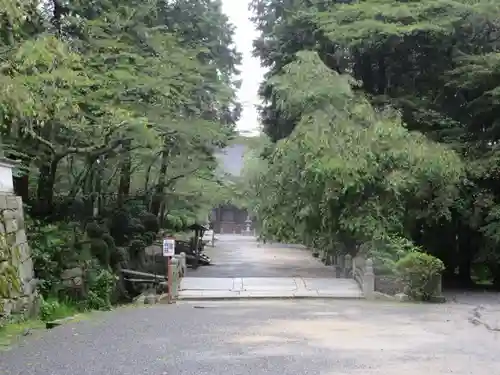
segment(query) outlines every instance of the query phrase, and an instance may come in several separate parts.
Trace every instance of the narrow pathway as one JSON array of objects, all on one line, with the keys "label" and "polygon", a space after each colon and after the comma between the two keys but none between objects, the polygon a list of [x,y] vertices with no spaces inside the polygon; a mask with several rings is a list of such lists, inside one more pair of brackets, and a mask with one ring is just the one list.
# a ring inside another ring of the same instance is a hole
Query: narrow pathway
[{"label": "narrow pathway", "polygon": [[255,238],[238,235],[219,235],[215,248],[207,247],[206,252],[212,259],[213,265],[190,271],[181,284],[180,299],[230,299],[253,298],[363,298],[362,293],[354,280],[336,278],[335,268],[323,265],[319,260],[312,257],[310,251],[301,246],[295,245],[273,244],[259,245]]}]

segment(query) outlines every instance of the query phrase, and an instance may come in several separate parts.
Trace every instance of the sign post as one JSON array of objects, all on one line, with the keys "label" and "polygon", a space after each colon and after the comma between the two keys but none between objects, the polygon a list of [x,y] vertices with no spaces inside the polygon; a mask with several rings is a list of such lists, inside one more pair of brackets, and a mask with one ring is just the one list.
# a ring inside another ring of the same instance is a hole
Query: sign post
[{"label": "sign post", "polygon": [[166,257],[167,264],[167,272],[168,298],[168,303],[173,303],[173,292],[172,294],[173,283],[172,257],[175,255],[175,239],[170,237],[166,237],[163,241],[163,256]]}]

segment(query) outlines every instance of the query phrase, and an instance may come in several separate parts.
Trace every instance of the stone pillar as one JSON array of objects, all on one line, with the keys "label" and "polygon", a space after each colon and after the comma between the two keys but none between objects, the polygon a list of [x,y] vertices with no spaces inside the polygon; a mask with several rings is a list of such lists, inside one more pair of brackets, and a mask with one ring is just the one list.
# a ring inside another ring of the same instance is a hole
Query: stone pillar
[{"label": "stone pillar", "polygon": [[439,296],[443,295],[442,294],[442,276],[443,275],[439,274],[435,276],[437,280],[436,281],[436,294]]},{"label": "stone pillar", "polygon": [[319,256],[318,254],[319,259],[323,262],[325,257],[325,250],[323,249],[319,249],[318,252]]},{"label": "stone pillar", "polygon": [[174,298],[178,297],[178,294],[180,282],[180,260],[174,257],[171,264],[172,266],[172,277],[173,275],[172,284],[172,295]]},{"label": "stone pillar", "polygon": [[183,277],[186,273],[187,269],[186,256],[185,252],[181,252],[179,257],[181,270],[182,271],[182,275]]},{"label": "stone pillar", "polygon": [[337,254],[335,254],[331,256],[332,267],[333,265],[335,272],[335,278],[340,278],[341,276],[341,271],[339,265],[339,255]]},{"label": "stone pillar", "polygon": [[375,277],[373,267],[373,262],[371,258],[368,258],[365,263],[365,267],[363,277],[363,292],[366,299],[372,300],[374,299],[375,291]]},{"label": "stone pillar", "polygon": [[346,277],[345,266],[345,259],[343,254],[340,254],[336,256],[335,264],[336,270],[336,277],[339,278],[344,278]]},{"label": "stone pillar", "polygon": [[[345,261],[343,269],[344,269],[344,277],[350,277],[349,274],[350,272],[354,271],[353,264],[353,260],[351,255],[350,254],[346,254],[344,258],[344,262]],[[354,273],[350,276],[353,277],[354,277]]]}]

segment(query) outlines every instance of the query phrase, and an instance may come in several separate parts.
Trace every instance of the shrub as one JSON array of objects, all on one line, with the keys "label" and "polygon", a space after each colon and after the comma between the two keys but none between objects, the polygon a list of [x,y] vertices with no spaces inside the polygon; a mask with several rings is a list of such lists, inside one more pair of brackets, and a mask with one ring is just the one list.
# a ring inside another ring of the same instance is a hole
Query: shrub
[{"label": "shrub", "polygon": [[42,297],[40,308],[40,316],[41,320],[45,322],[64,318],[75,315],[78,311],[77,307],[72,304],[68,302],[63,302],[53,298],[45,300]]},{"label": "shrub", "polygon": [[89,284],[89,289],[86,301],[86,309],[97,310],[109,310],[111,307],[111,297],[117,281],[117,276],[110,272],[111,271],[95,268],[90,271],[88,282]]},{"label": "shrub", "polygon": [[82,257],[80,239],[83,238],[83,233],[72,223],[56,223],[48,225],[31,220],[27,216],[26,221],[28,238],[31,246],[34,265],[35,276],[38,280],[38,289],[42,296],[46,298],[55,292],[61,280],[60,279],[61,274],[65,269],[77,266],[80,257]]},{"label": "shrub", "polygon": [[101,238],[106,231],[105,230],[103,227],[96,223],[89,223],[86,228],[86,232],[88,236],[88,237],[93,239],[96,238]]},{"label": "shrub", "polygon": [[420,300],[427,301],[436,294],[439,281],[440,274],[445,268],[443,263],[440,259],[428,254],[420,252],[410,252],[395,263],[396,270],[398,274],[405,286],[405,293],[411,298],[415,300]]},{"label": "shrub", "polygon": [[110,264],[110,250],[107,243],[104,239],[100,238],[93,238],[90,242],[90,249],[92,256],[100,261],[101,266],[107,268]]},{"label": "shrub", "polygon": [[147,246],[151,245],[153,244],[156,237],[156,233],[152,232],[147,232],[143,235],[143,239]]},{"label": "shrub", "polygon": [[154,214],[148,213],[143,213],[141,216],[141,221],[146,231],[149,232],[157,233],[159,230],[159,223],[158,219]]},{"label": "shrub", "polygon": [[127,227],[129,236],[138,235],[136,234],[141,234],[145,233],[146,230],[145,227],[140,220],[136,218],[132,218],[130,221],[128,228]]}]

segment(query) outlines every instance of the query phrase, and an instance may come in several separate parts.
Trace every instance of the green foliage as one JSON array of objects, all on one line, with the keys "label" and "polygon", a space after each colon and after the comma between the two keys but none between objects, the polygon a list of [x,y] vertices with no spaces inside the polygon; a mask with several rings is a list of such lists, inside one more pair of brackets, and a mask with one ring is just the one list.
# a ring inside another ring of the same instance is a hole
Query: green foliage
[{"label": "green foliage", "polygon": [[46,299],[42,299],[40,305],[40,319],[45,322],[61,319],[76,315],[80,310],[73,304],[67,301],[60,301],[54,298]]},{"label": "green foliage", "polygon": [[[271,171],[255,177],[250,185],[258,189],[253,204],[266,231],[283,238],[305,237],[302,241],[341,251],[356,252],[361,246],[386,249],[389,256],[378,254],[386,264],[393,263],[413,247],[422,248],[443,260],[446,265],[446,276],[469,285],[473,270],[487,268],[494,282],[500,286],[499,226],[498,151],[499,132],[498,117],[500,80],[497,35],[499,31],[499,3],[491,0],[435,0],[413,1],[381,0],[359,1],[320,1],[304,0],[285,3],[279,0],[253,0],[254,21],[260,33],[255,43],[255,52],[270,70],[260,90],[264,103],[261,113],[264,131],[276,145],[277,149],[264,155]],[[285,198],[281,197],[284,184],[290,184],[292,192]],[[279,181],[268,189],[265,184],[273,184],[272,177]],[[264,202],[268,195],[275,204]],[[332,196],[325,200],[327,190]]]},{"label": "green foliage", "polygon": [[26,220],[27,225],[26,230],[28,234],[28,238],[31,248],[35,272],[35,277],[39,280],[38,285],[38,289],[42,296],[46,298],[57,293],[61,279],[60,278],[64,269],[74,267],[81,261],[86,259],[86,254],[79,251],[79,246],[78,242],[83,234],[73,225],[64,223],[45,225],[38,221]]},{"label": "green foliage", "polygon": [[431,299],[438,292],[437,288],[441,274],[445,267],[442,261],[431,255],[420,252],[411,252],[400,259],[396,264],[396,269],[405,286],[405,293],[413,299],[426,301]]},{"label": "green foliage", "polygon": [[[207,184],[216,185],[213,153],[216,148],[225,144],[233,134],[240,107],[235,98],[237,66],[241,58],[232,45],[233,31],[218,1],[197,2],[190,0],[171,2],[160,0],[139,4],[131,0],[111,8],[106,0],[89,3],[78,1],[59,12],[49,4],[30,1],[21,5],[7,0],[4,9],[16,9],[5,14],[9,22],[2,26],[7,37],[0,40],[2,59],[0,106],[3,142],[11,155],[22,158],[24,170],[35,178],[33,212],[38,218],[53,215],[64,221],[65,213],[54,200],[60,193],[76,215],[88,214],[97,208],[102,215],[108,207],[138,204],[157,217],[162,206],[168,206],[180,196],[173,188],[180,183],[188,183],[196,193],[185,198],[207,205],[207,194],[198,194]],[[84,206],[77,209],[73,203],[78,199]]]},{"label": "green foliage", "polygon": [[102,226],[97,223],[89,223],[86,228],[86,232],[88,237],[92,239],[96,239],[100,238],[105,234],[105,230]]},{"label": "green foliage", "polygon": [[[30,219],[26,229],[31,247],[39,291],[44,298],[47,317],[59,314],[68,298],[81,309],[109,309],[112,295],[119,294],[116,277],[121,267],[141,267],[144,248],[152,244],[161,228],[168,227],[183,229],[198,220],[206,220],[211,209],[225,199],[216,170],[215,152],[229,142],[235,133],[234,126],[242,110],[234,94],[239,84],[237,66],[242,58],[233,46],[234,31],[217,0],[156,0],[144,2],[129,0],[115,4],[105,0],[88,2],[78,0],[63,4],[37,1],[1,0],[0,5],[0,134],[5,155],[19,160],[20,166],[16,172],[16,194],[22,195]],[[18,284],[12,277],[18,273],[10,266],[0,270],[0,298]],[[61,275],[67,270],[82,270],[84,286],[79,290],[62,282]]]},{"label": "green foliage", "polygon": [[157,217],[150,213],[144,213],[141,217],[141,221],[143,225],[146,232],[150,232],[155,233],[159,231],[159,225]]},{"label": "green foliage", "polygon": [[90,275],[88,279],[88,283],[89,289],[85,306],[87,309],[98,310],[109,310],[111,307],[111,297],[112,293],[115,288],[118,277],[109,271],[107,270],[98,268],[90,271]]},{"label": "green foliage", "polygon": [[23,337],[27,330],[41,329],[45,326],[41,321],[37,320],[28,320],[21,316],[16,316],[9,319],[3,322],[0,319],[0,350],[9,348],[12,343],[18,339]]},{"label": "green foliage", "polygon": [[[352,90],[350,78],[330,71],[314,53],[299,53],[296,62],[285,67],[282,74],[274,78],[272,82],[281,111],[292,112],[300,119],[293,133],[286,139],[278,142],[269,160],[269,167],[256,178],[254,188],[261,199],[257,210],[264,231],[282,240],[292,240],[295,232],[303,241],[309,238],[330,247],[337,241],[349,247],[345,251],[356,252],[362,244],[372,242],[383,244],[395,262],[404,250],[411,246],[404,243],[408,215],[422,215],[422,202],[430,202],[425,209],[437,217],[449,217],[451,200],[441,198],[458,194],[455,187],[463,175],[463,166],[458,156],[451,150],[428,140],[421,135],[409,132],[402,123],[397,113],[389,110],[376,111],[364,97]],[[329,87],[338,88],[333,94]]]}]

